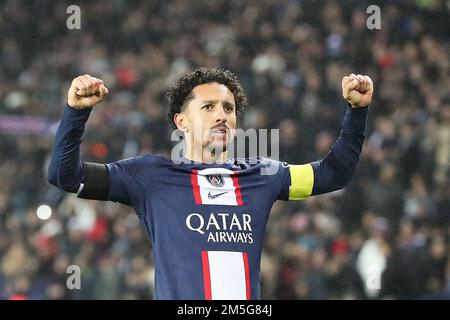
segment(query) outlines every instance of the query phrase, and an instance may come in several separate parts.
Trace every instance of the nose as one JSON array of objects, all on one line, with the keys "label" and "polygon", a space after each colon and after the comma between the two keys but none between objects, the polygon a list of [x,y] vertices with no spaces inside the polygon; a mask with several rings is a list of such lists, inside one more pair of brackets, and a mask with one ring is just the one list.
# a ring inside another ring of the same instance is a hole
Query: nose
[{"label": "nose", "polygon": [[221,123],[219,122],[226,123],[227,119],[225,111],[223,106],[220,106],[222,107],[218,108],[217,107],[218,111],[216,115],[216,123]]}]

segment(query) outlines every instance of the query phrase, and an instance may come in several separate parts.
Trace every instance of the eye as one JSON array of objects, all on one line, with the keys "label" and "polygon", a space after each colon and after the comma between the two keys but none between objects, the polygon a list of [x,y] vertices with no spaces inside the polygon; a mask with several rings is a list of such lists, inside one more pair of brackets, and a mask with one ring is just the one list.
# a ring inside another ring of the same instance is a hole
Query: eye
[{"label": "eye", "polygon": [[202,109],[211,110],[213,109],[213,105],[211,104],[206,104],[208,105],[204,105],[202,108]]},{"label": "eye", "polygon": [[231,113],[233,112],[234,108],[234,107],[230,105],[226,105],[225,107],[225,111]]}]

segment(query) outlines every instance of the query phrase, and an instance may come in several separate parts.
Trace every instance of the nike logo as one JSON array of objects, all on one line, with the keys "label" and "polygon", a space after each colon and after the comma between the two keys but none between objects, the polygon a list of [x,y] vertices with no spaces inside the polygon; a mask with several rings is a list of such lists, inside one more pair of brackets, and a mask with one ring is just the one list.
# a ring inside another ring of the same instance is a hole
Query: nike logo
[{"label": "nike logo", "polygon": [[208,193],[208,198],[210,199],[214,199],[228,192],[229,191],[225,191],[225,192],[215,194],[211,194],[211,192]]}]

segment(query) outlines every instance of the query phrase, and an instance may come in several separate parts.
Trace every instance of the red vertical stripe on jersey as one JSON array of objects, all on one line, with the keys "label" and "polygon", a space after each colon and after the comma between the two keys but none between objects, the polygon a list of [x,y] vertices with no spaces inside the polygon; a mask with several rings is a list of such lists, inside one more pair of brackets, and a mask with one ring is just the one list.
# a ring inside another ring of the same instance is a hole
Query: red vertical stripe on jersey
[{"label": "red vertical stripe on jersey", "polygon": [[197,176],[198,170],[192,170],[191,177],[191,182],[193,189],[194,194],[195,202],[197,205],[202,204],[199,188],[198,179],[198,174]]},{"label": "red vertical stripe on jersey", "polygon": [[[233,183],[233,184],[235,188],[236,199],[238,206],[243,206],[243,204],[241,192],[241,188],[239,184],[238,177],[236,176],[231,176]],[[237,175],[236,171],[234,174],[235,175]]]},{"label": "red vertical stripe on jersey", "polygon": [[204,284],[205,300],[212,300],[211,286],[210,269],[208,253],[207,251],[203,251],[201,252],[202,256],[202,260],[203,274]]},{"label": "red vertical stripe on jersey", "polygon": [[242,255],[243,255],[243,259],[245,272],[246,293],[246,297],[248,301],[249,300],[251,299],[251,291],[250,278],[249,271],[248,256],[246,252],[243,252]]}]

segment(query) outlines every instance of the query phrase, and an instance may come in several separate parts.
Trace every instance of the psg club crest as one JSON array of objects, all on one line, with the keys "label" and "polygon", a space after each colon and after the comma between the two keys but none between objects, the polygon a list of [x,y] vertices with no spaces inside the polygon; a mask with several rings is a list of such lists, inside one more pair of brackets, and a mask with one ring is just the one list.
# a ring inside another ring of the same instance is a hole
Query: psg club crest
[{"label": "psg club crest", "polygon": [[224,180],[222,176],[220,175],[208,175],[207,178],[208,182],[215,187],[217,187],[219,188],[224,186]]}]

